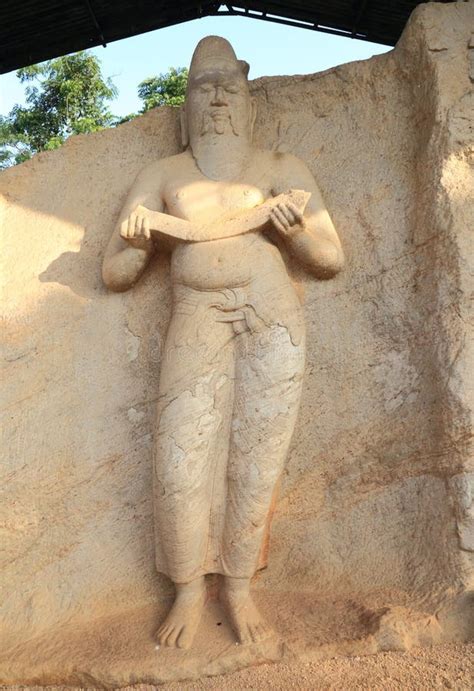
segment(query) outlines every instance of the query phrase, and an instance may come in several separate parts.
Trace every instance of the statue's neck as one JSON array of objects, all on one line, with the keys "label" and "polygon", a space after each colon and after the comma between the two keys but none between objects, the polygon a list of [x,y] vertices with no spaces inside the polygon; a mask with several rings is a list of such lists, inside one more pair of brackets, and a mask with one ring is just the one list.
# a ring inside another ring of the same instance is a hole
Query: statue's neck
[{"label": "statue's neck", "polygon": [[190,149],[200,171],[208,178],[218,181],[227,181],[239,179],[247,168],[251,153],[250,143],[234,135],[227,136],[215,134],[203,137],[196,141],[192,142]]}]

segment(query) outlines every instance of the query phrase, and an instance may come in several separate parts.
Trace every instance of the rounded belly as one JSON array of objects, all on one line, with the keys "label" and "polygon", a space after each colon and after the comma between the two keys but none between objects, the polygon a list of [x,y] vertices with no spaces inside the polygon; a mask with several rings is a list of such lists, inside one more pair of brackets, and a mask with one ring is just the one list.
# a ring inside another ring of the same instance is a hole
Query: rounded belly
[{"label": "rounded belly", "polygon": [[171,274],[173,283],[180,283],[197,289],[212,290],[244,286],[260,276],[269,272],[283,274],[287,277],[286,269],[278,249],[262,236],[257,234],[247,234],[242,236],[209,242],[191,243],[182,244],[174,249],[171,264]]}]

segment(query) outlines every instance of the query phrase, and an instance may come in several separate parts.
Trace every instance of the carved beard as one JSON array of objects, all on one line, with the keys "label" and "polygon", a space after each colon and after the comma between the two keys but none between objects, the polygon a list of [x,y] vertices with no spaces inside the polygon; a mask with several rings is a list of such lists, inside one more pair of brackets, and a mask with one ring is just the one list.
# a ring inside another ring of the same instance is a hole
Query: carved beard
[{"label": "carved beard", "polygon": [[210,114],[210,112],[203,112],[200,134],[200,136],[203,137],[209,134],[213,134],[224,135],[228,129],[228,125],[230,125],[230,129],[233,135],[238,136],[240,135],[236,127],[231,114],[229,111],[218,112],[217,117]]},{"label": "carved beard", "polygon": [[248,164],[250,144],[250,137],[243,122],[240,129],[238,128],[229,111],[223,109],[217,118],[212,117],[211,113],[217,114],[215,110],[210,110],[203,113],[200,127],[190,139],[190,148],[198,168],[205,176],[213,180],[227,180],[238,179],[242,174]]}]

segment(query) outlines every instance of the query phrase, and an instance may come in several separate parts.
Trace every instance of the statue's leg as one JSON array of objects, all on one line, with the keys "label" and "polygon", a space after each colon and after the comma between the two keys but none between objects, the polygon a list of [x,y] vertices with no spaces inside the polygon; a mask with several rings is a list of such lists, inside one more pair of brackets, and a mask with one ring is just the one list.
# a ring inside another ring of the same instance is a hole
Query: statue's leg
[{"label": "statue's leg", "polygon": [[256,570],[260,547],[275,485],[281,475],[297,416],[304,370],[304,338],[297,346],[293,343],[287,328],[276,325],[257,334],[243,334],[236,365],[236,372],[231,445],[228,468],[228,493],[223,548],[223,561],[225,578],[225,594],[233,625],[241,641],[257,640],[266,634],[265,626],[252,603],[249,594],[250,580]]},{"label": "statue's leg", "polygon": [[228,449],[221,442],[229,437],[229,408],[232,398],[234,358],[231,326],[227,324],[216,324],[205,310],[200,310],[199,315],[175,314],[170,325],[161,365],[154,475],[154,496],[157,569],[171,577],[176,586],[176,600],[167,618],[158,631],[159,643],[188,647],[191,643],[199,622],[205,597],[204,574],[212,570],[213,517],[220,502],[224,502],[223,488],[215,485],[220,473],[224,477]]}]

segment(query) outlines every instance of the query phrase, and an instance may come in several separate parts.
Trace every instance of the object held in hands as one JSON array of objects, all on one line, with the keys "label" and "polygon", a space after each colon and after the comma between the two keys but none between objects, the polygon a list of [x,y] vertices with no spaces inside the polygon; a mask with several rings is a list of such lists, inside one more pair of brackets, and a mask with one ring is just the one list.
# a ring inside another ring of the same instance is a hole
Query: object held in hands
[{"label": "object held in hands", "polygon": [[228,215],[214,220],[209,224],[198,226],[186,220],[174,217],[164,213],[149,210],[139,204],[134,213],[148,219],[151,236],[155,239],[159,239],[160,235],[171,236],[184,241],[193,242],[201,242],[228,238],[261,229],[269,222],[271,211],[281,203],[293,203],[303,214],[311,194],[301,190],[290,190],[289,192],[278,195],[253,208],[244,210],[236,214]]}]

